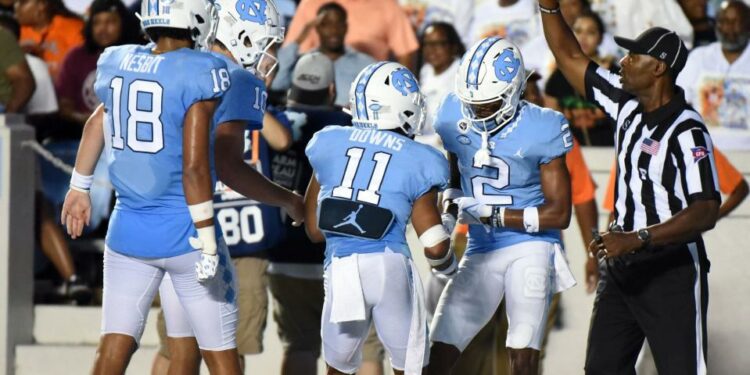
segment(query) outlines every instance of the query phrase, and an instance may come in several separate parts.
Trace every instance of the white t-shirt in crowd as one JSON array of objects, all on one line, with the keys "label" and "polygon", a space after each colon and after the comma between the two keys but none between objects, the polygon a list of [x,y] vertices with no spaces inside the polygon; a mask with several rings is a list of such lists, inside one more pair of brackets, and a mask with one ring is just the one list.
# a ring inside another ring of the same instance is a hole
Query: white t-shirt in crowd
[{"label": "white t-shirt in crowd", "polygon": [[439,74],[435,74],[434,68],[429,64],[425,64],[420,71],[420,89],[425,97],[426,117],[425,124],[422,130],[422,135],[415,138],[419,142],[433,146],[442,151],[442,148],[439,135],[434,130],[432,125],[436,114],[440,104],[446,95],[454,90],[455,84],[455,77],[459,67],[460,60],[456,59],[446,70]]},{"label": "white t-shirt in crowd", "polygon": [[58,111],[58,104],[54,87],[48,68],[45,62],[37,57],[27,54],[25,54],[26,59],[36,83],[36,88],[32,96],[27,104],[24,113],[32,115],[49,114]]},{"label": "white t-shirt in crowd", "polygon": [[498,36],[508,39],[520,48],[533,39],[542,34],[541,20],[538,11],[538,4],[536,0],[520,0],[511,6],[503,7],[499,6],[497,1],[487,1],[475,6],[473,10],[471,22],[468,31],[468,39],[464,39],[468,50],[477,40],[491,36]]},{"label": "white t-shirt in crowd", "polygon": [[677,79],[677,84],[685,90],[686,99],[700,113],[708,127],[714,141],[721,149],[750,149],[750,48],[746,47],[740,57],[734,63],[729,64],[724,55],[719,42],[715,42],[706,46],[698,47],[690,53],[685,67]]}]

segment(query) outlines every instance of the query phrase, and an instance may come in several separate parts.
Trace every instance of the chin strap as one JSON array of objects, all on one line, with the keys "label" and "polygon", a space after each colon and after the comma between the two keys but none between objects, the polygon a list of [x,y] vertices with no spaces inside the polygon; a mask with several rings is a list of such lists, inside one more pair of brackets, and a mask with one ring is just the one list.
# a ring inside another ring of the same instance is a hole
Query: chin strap
[{"label": "chin strap", "polygon": [[489,132],[485,131],[481,133],[482,140],[480,148],[475,153],[474,157],[477,163],[480,163],[480,165],[486,165],[490,160],[490,152],[488,139],[489,137]]}]

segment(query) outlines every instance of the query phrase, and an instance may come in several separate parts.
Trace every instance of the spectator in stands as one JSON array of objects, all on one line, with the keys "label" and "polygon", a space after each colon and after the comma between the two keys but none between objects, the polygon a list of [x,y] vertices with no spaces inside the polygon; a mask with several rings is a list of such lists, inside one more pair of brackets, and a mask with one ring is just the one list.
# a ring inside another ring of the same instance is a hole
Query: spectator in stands
[{"label": "spectator in stands", "polygon": [[83,42],[82,31],[84,24],[79,16],[67,9],[62,0],[18,0],[15,4],[15,11],[18,21],[21,25],[21,45],[26,51],[43,59],[47,64],[53,79],[57,78],[61,63],[69,50]]},{"label": "spectator in stands", "polygon": [[[268,271],[270,289],[273,300],[273,315],[284,350],[281,374],[298,375],[315,374],[321,350],[320,325],[323,303],[323,264],[325,245],[311,243],[305,233],[304,228],[291,226],[291,219],[287,218],[284,225],[286,234],[279,244],[269,251],[270,266]],[[272,162],[273,181],[289,189],[304,191],[312,175],[312,171],[304,151],[313,134],[327,125],[351,125],[351,117],[333,106],[335,96],[334,63],[322,52],[312,52],[302,56],[295,67],[292,76],[292,84],[287,96],[288,106],[284,113],[292,124],[293,144],[289,150],[275,155]]]},{"label": "spectator in stands", "polygon": [[139,34],[139,26],[136,18],[131,14],[120,0],[96,0],[91,3],[88,18],[83,29],[84,43],[72,49],[63,60],[56,86],[60,107],[60,114],[63,119],[82,126],[99,103],[94,91],[93,86],[96,76],[96,63],[104,48],[115,45],[137,43],[141,40]]},{"label": "spectator in stands", "polygon": [[[740,0],[722,2],[718,17],[716,29],[719,41],[694,49],[689,56],[686,66],[678,77],[677,82],[685,91],[686,100],[701,114],[706,124],[711,126],[750,132],[750,82],[747,77],[750,73],[750,49],[747,44],[750,39],[750,7]],[[735,138],[738,147],[747,149],[748,138],[744,137],[741,142]],[[716,144],[725,148],[724,139],[717,134]]]},{"label": "spectator in stands", "polygon": [[421,56],[424,62],[419,74],[419,81],[421,90],[425,98],[427,113],[427,120],[422,134],[429,137],[435,133],[432,127],[432,116],[437,110],[444,96],[453,90],[455,77],[461,56],[465,53],[465,49],[456,31],[451,24],[443,22],[436,22],[429,25],[422,34],[420,40]]},{"label": "spectator in stands", "polygon": [[12,32],[0,27],[0,113],[7,112],[21,112],[31,98],[36,86],[31,70],[24,56],[24,52],[19,46],[17,39]]},{"label": "spectator in stands", "polygon": [[[613,120],[606,116],[599,106],[586,100],[583,96],[576,92],[558,68],[552,74],[546,84],[545,89],[547,106],[563,113],[569,121],[573,135],[583,145],[589,145],[602,146],[613,145],[615,124]],[[612,56],[601,56],[598,52],[604,33],[604,25],[601,19],[596,13],[586,12],[578,17],[573,24],[573,31],[584,53],[603,67],[612,71],[617,71],[618,69]]]},{"label": "spectator in stands", "polygon": [[[31,124],[36,124],[38,119],[42,116],[52,114],[58,112],[58,103],[55,95],[54,88],[49,72],[45,63],[37,57],[29,54],[25,54],[26,61],[31,71],[36,87],[30,99],[22,111],[27,115],[27,119]],[[0,12],[0,26],[11,32],[16,37],[16,41],[20,36],[20,26],[12,14]]]},{"label": "spectator in stands", "polygon": [[678,0],[679,4],[690,23],[693,29],[693,48],[699,47],[705,45],[715,42],[717,38],[715,31],[715,21],[708,16],[708,0]]},{"label": "spectator in stands", "polygon": [[279,50],[279,66],[278,73],[270,88],[275,91],[290,89],[292,72],[299,57],[301,45],[310,38],[310,33],[314,29],[320,45],[313,50],[321,52],[334,62],[336,87],[346,88],[338,91],[336,95],[335,104],[342,107],[349,104],[349,88],[358,73],[365,67],[374,61],[371,57],[344,44],[348,29],[347,18],[347,11],[337,3],[332,2],[322,5],[317,11],[317,16],[306,24],[296,38],[287,44]]},{"label": "spectator in stands", "polygon": [[14,0],[0,0],[0,13],[3,13],[13,15],[14,13]]},{"label": "spectator in stands", "polygon": [[[36,57],[24,53],[18,45],[19,25],[12,16],[6,13],[0,13],[0,68],[4,65],[2,60],[8,60],[19,55],[25,68],[14,66],[6,69],[5,78],[19,73],[19,70],[26,71],[22,78],[14,77],[23,81],[19,83],[22,87],[21,91],[27,91],[26,100],[19,106],[14,97],[6,106],[9,112],[23,112],[30,116],[26,119],[37,125],[36,120],[40,117],[57,111],[57,103],[51,79],[45,63]],[[54,207],[43,195],[41,190],[41,181],[37,181],[36,210],[39,244],[44,255],[51,261],[62,280],[61,286],[58,290],[60,297],[67,298],[80,302],[88,301],[92,291],[77,274],[70,250],[59,225],[56,221]],[[0,77],[0,93],[2,89],[2,77]],[[12,96],[16,95],[14,84]],[[9,40],[3,39],[7,33]]]},{"label": "spectator in stands", "polygon": [[[336,0],[345,9],[348,16],[348,31],[346,35],[345,43],[353,48],[371,56],[376,60],[388,60],[391,55],[400,63],[413,71],[418,43],[410,22],[403,10],[396,0]],[[309,23],[315,19],[319,8],[331,0],[301,0],[286,37],[286,44],[296,41],[298,37]],[[300,45],[299,52],[306,52],[322,44],[319,37],[311,34]]]}]

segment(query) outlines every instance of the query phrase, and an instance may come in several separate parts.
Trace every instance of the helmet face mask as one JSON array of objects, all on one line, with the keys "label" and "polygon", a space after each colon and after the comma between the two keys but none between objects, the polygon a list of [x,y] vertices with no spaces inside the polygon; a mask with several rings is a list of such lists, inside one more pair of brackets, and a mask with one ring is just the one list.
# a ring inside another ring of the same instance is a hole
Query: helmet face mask
[{"label": "helmet face mask", "polygon": [[280,17],[273,0],[235,0],[234,4],[224,0],[219,0],[216,5],[219,10],[219,22],[216,39],[226,47],[239,64],[263,78],[270,74],[277,65],[277,59],[270,51],[275,44],[279,44],[283,41],[284,33],[284,28],[280,26]]},{"label": "helmet face mask", "polygon": [[[522,58],[518,48],[508,41],[500,38],[493,37],[483,39],[475,44],[463,57],[460,63],[455,82],[455,91],[462,104],[462,114],[468,120],[475,131],[494,133],[512,120],[520,103],[520,97],[526,83],[526,75]],[[491,108],[495,111],[487,111],[487,106],[492,103]]]},{"label": "helmet face mask", "polygon": [[353,119],[353,125],[360,128],[386,130],[400,129],[409,137],[420,134],[426,118],[425,101],[415,77],[408,69],[398,63],[390,62],[378,62],[370,65],[361,71],[352,84],[350,92],[350,106]]},{"label": "helmet face mask", "polygon": [[143,0],[141,4],[141,12],[137,15],[141,22],[141,27],[145,31],[151,28],[163,28],[187,30],[194,43],[194,50],[208,50],[213,42],[216,30],[218,13],[212,2],[203,0]]}]

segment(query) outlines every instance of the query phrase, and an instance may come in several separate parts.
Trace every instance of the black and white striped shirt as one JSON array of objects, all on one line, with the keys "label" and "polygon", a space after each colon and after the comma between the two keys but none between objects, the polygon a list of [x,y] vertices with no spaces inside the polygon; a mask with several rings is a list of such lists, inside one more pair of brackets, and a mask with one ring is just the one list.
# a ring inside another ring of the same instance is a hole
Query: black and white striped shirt
[{"label": "black and white striped shirt", "polygon": [[670,102],[654,111],[646,113],[633,95],[622,90],[619,75],[614,74],[592,62],[587,69],[585,79],[586,94],[589,99],[597,102],[609,116],[616,120],[617,128],[615,140],[617,156],[617,175],[615,191],[615,221],[626,231],[636,230],[666,221],[694,201],[702,199],[720,200],[719,189],[711,139],[700,115],[685,102],[683,90],[677,87],[675,95]]}]

